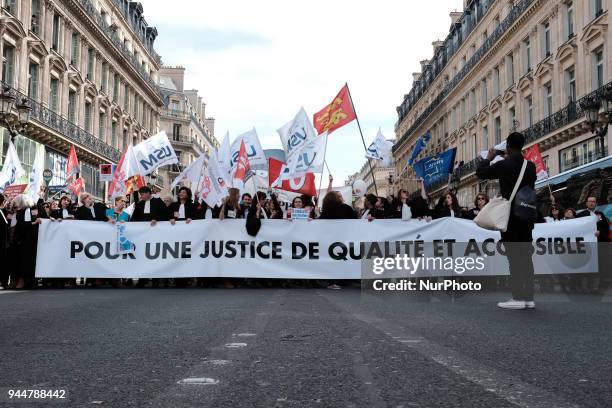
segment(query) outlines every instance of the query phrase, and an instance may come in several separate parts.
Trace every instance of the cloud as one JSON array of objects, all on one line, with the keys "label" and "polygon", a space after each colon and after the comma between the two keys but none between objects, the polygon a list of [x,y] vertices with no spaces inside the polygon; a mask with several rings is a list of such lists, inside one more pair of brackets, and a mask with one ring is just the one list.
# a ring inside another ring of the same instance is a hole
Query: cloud
[{"label": "cloud", "polygon": [[[232,137],[255,126],[265,149],[282,147],[276,130],[293,117],[302,105],[310,116],[329,103],[343,85],[348,82],[367,145],[374,138],[379,127],[387,138],[394,138],[394,125],[397,120],[396,108],[411,87],[412,73],[420,70],[419,61],[433,56],[432,41],[446,38],[450,24],[449,11],[462,8],[463,0],[440,0],[427,2],[382,0],[376,2],[315,0],[299,3],[276,0],[257,2],[242,0],[227,2],[204,2],[196,0],[181,0],[172,8],[163,0],[144,0],[143,5],[148,24],[160,27],[156,48],[167,65],[183,65],[186,69],[185,87],[198,89],[207,104],[208,114],[215,117],[216,134],[221,138],[228,129]],[[327,160],[337,184],[341,184],[347,176],[359,170],[365,162],[363,144],[356,124],[352,123],[331,134],[328,145]]]}]

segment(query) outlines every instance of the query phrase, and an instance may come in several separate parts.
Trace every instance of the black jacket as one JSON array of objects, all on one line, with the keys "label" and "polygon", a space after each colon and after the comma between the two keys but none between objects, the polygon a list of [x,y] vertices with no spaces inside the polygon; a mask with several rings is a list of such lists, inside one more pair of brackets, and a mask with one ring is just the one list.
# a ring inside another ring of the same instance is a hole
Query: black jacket
[{"label": "black jacket", "polygon": [[323,209],[323,210],[319,219],[355,219],[358,217],[352,207],[344,203],[343,204],[329,208]]},{"label": "black jacket", "polygon": [[100,221],[107,221],[106,212],[106,205],[97,202],[93,204],[94,212],[95,216],[92,214],[90,209],[84,206],[78,207],[75,212],[75,219],[79,220]]},{"label": "black jacket", "polygon": [[[597,239],[598,242],[609,242],[609,224],[608,220],[604,216],[604,219],[597,221],[596,228],[598,232],[599,230],[599,235]],[[576,218],[586,217],[592,215],[588,209],[584,209],[576,214]]]},{"label": "black jacket", "polygon": [[169,220],[175,219],[176,220],[195,219],[204,218],[199,216],[198,205],[194,203],[190,200],[187,200],[184,205],[185,211],[185,218],[179,218],[178,214],[180,206],[180,202],[174,202],[170,205],[169,210]]},{"label": "black jacket", "polygon": [[149,222],[153,220],[158,221],[169,221],[168,209],[165,204],[161,199],[154,197],[150,198],[150,213],[146,214],[144,213],[145,201],[139,201],[135,204],[135,208],[130,221],[142,221]]},{"label": "black jacket", "polygon": [[[58,219],[63,219],[63,211],[62,209],[58,209],[51,212],[51,218]],[[70,215],[75,216],[74,212],[70,206],[67,210],[69,216]]]},{"label": "black jacket", "polygon": [[[498,179],[500,186],[500,192],[503,198],[509,199],[520,172],[524,159],[521,153],[516,153],[505,157],[507,158],[491,165],[489,161],[485,159],[480,161],[476,171],[477,176],[481,179]],[[523,222],[516,219],[511,211],[507,232],[502,233],[502,238],[506,241],[524,242],[532,240],[531,230],[533,229],[533,223]],[[536,178],[536,171],[534,162],[528,161],[523,178],[517,191],[524,186],[529,186],[534,189]]]}]

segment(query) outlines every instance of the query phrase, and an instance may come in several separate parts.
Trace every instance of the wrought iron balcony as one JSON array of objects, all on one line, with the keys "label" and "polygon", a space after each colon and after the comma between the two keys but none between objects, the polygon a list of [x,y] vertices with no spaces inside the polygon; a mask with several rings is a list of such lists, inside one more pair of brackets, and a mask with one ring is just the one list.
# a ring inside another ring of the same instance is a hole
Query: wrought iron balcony
[{"label": "wrought iron balcony", "polygon": [[185,120],[189,120],[190,118],[190,113],[182,110],[166,109],[162,109],[159,113],[163,116],[168,116],[170,117],[177,118]]},{"label": "wrought iron balcony", "polygon": [[1,81],[2,86],[7,86],[20,98],[27,98],[32,108],[29,120],[38,122],[47,127],[61,134],[68,139],[78,145],[84,147],[105,158],[110,162],[118,163],[121,155],[121,152],[73,123],[64,118],[55,112],[45,107],[36,101]]},{"label": "wrought iron balcony", "polygon": [[108,24],[102,16],[96,9],[91,0],[76,0],[90,17],[93,19],[101,30],[115,46],[119,49],[122,54],[129,62],[132,67],[136,71],[161,98],[161,92],[156,82],[152,79],[150,74],[142,66],[138,61],[136,57],[121,40],[116,30]]},{"label": "wrought iron balcony", "polygon": [[[401,137],[394,147],[392,151],[396,151],[417,129],[424,121],[440,104],[450,93],[467,75],[480,61],[486,54],[532,4],[536,0],[522,0],[515,4],[506,17],[498,26],[487,38],[482,45],[466,63],[460,71],[446,84],[442,90],[424,110],[406,132]],[[410,107],[406,107],[407,101],[407,97],[398,109],[399,116],[396,128],[411,110],[421,96],[425,93],[427,88],[423,87],[419,92],[418,96]],[[435,78],[431,78],[428,84],[433,82]],[[439,69],[440,74],[443,69]]]},{"label": "wrought iron balcony", "polygon": [[191,112],[191,117],[192,121],[196,124],[196,126],[204,136],[212,147],[216,147],[216,144],[211,137],[208,130],[203,127],[196,116],[192,113]]}]

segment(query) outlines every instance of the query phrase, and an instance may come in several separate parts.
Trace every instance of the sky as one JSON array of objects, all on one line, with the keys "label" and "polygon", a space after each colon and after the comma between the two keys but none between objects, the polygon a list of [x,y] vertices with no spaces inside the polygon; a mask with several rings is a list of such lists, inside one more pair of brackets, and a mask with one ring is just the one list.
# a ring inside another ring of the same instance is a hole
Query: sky
[{"label": "sky", "polygon": [[[264,148],[283,148],[276,130],[292,119],[302,105],[310,116],[329,104],[344,84],[348,84],[367,146],[371,143],[380,127],[385,137],[395,139],[394,126],[397,120],[396,108],[411,88],[412,73],[421,71],[419,61],[433,57],[432,41],[446,38],[450,25],[449,11],[462,10],[463,0],[409,1],[311,0],[307,2],[238,0],[217,2],[194,0],[142,0],[144,15],[149,25],[156,27],[159,34],[154,46],[166,66],[185,66],[185,89],[198,89],[207,105],[207,115],[215,118],[215,135],[220,141],[228,130],[232,139],[255,126]],[[330,134],[325,160],[334,178],[334,185],[342,185],[347,177],[360,169],[365,162],[364,149],[356,121]]]}]

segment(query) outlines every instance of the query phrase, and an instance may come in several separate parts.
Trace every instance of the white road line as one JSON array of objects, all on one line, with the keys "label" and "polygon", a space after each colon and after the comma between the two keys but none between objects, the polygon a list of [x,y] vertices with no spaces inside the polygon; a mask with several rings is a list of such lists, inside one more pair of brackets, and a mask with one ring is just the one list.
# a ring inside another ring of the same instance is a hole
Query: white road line
[{"label": "white road line", "polygon": [[[523,382],[507,373],[485,365],[470,357],[466,356],[455,350],[436,343],[414,333],[410,333],[408,329],[398,328],[387,320],[367,314],[354,312],[350,308],[342,306],[338,300],[327,295],[325,291],[319,291],[327,300],[346,311],[346,313],[363,322],[379,330],[394,340],[443,366],[449,370],[484,388],[485,390],[494,394],[517,406],[527,408],[578,408],[579,406],[547,391],[527,383]],[[371,297],[375,300],[380,300],[379,298]]]},{"label": "white road line", "polygon": [[15,294],[29,292],[28,290],[2,290],[1,292],[0,290],[0,295],[5,294]]}]

